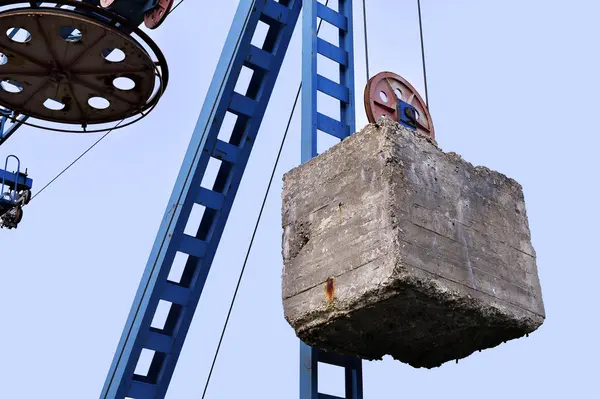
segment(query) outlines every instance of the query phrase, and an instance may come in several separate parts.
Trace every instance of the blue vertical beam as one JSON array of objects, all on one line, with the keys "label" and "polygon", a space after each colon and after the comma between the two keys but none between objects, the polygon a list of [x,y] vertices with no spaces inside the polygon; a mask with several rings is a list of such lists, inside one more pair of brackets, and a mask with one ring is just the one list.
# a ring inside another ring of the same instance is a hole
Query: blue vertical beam
[{"label": "blue vertical beam", "polygon": [[[302,54],[303,58],[302,73],[302,106],[301,161],[305,162],[317,155],[317,131],[321,131],[338,138],[343,139],[355,132],[355,97],[352,0],[339,0],[337,11],[315,0],[304,0],[302,23]],[[317,97],[318,91],[340,101],[340,119],[336,120],[319,112]],[[319,54],[334,61],[339,64],[339,74],[337,82],[318,74],[317,63]],[[317,30],[318,17],[339,29],[339,47],[319,37]]]},{"label": "blue vertical beam", "polygon": [[[267,106],[301,9],[301,0],[241,0],[232,25],[169,202],[101,394],[101,399],[161,399],[165,396],[217,249]],[[191,236],[184,233],[194,205],[205,207],[202,219],[195,235]],[[215,181],[211,188],[201,186],[210,158],[222,161]],[[227,112],[238,117],[228,142],[222,141],[218,136]],[[152,322],[161,299],[171,307],[163,326],[153,326]],[[251,69],[253,74],[245,93],[234,92],[243,67]],[[188,257],[181,276],[168,278],[177,252]],[[270,26],[261,48],[251,43],[260,21]],[[152,359],[148,370],[135,370],[143,350],[151,351]]]},{"label": "blue vertical beam", "polygon": [[[362,363],[360,359],[346,356],[342,356],[329,352],[325,352],[316,348],[311,347],[300,341],[300,399],[363,399],[362,372]],[[318,364],[323,363],[345,368],[345,385],[344,390],[345,394],[344,398],[340,398],[318,392]]]},{"label": "blue vertical beam", "polygon": [[302,67],[301,130],[301,162],[304,163],[318,155],[317,152],[317,50],[317,0],[304,0],[302,22]]},{"label": "blue vertical beam", "polygon": [[362,380],[363,382],[362,369],[362,361],[358,358],[346,358],[345,360],[346,364],[345,369],[345,382],[346,386],[345,389],[346,399],[363,399],[363,387]]},{"label": "blue vertical beam", "polygon": [[356,131],[355,120],[355,112],[356,108],[355,104],[354,57],[354,46],[353,23],[352,0],[339,0],[339,7],[342,15],[346,16],[348,23],[348,30],[340,29],[339,37],[340,47],[347,52],[349,61],[347,66],[340,65],[340,84],[348,89],[349,93],[349,99],[347,103],[341,102],[341,119],[342,123],[348,126],[351,135]]},{"label": "blue vertical beam", "polygon": [[[355,98],[352,0],[339,0],[337,12],[316,0],[304,0],[303,11],[302,30],[302,116],[301,139],[301,159],[303,163],[318,155],[317,150],[317,131],[321,131],[342,140],[355,132]],[[322,362],[345,368],[345,399],[363,399],[362,378],[362,363],[360,359],[327,353],[300,342],[300,399],[339,399],[318,392],[318,363]],[[317,91],[339,100],[340,106],[340,119],[336,120],[319,112],[317,100]],[[337,82],[318,74],[317,63],[319,53],[339,64],[339,76]],[[318,37],[318,17],[339,29],[339,47]]]},{"label": "blue vertical beam", "polygon": [[310,347],[300,340],[300,345],[300,391],[300,399],[311,398],[318,398],[319,393],[318,390],[318,355],[315,348]]}]

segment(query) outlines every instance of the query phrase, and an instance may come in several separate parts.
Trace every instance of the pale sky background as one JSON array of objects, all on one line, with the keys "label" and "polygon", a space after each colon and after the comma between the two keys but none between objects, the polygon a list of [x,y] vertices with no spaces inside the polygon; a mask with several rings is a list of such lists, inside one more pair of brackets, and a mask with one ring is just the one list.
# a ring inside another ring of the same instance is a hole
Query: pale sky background
[{"label": "pale sky background", "polygon": [[[531,1],[422,0],[432,112],[440,148],[461,154],[467,161],[503,172],[523,185],[547,314],[546,324],[528,338],[514,341],[433,370],[415,369],[390,359],[364,363],[364,398],[591,398],[598,397],[598,285],[600,266],[597,255],[600,219],[597,212],[599,131],[597,126],[600,60],[598,53],[600,3],[593,1]],[[155,111],[140,124],[115,132],[27,207],[20,229],[0,232],[0,313],[3,354],[0,364],[0,398],[98,398],[144,267],[238,2],[233,0],[213,2],[187,0],[152,36],[167,56],[172,77],[167,92]],[[281,174],[300,163],[299,116],[297,112],[211,384],[206,398],[298,398],[298,341],[283,316],[281,300]],[[284,64],[212,270],[168,392],[167,398],[200,398],[212,357],[300,78],[300,23]],[[389,70],[405,76],[423,93],[416,1],[368,0],[371,73]],[[15,152],[29,170],[37,191],[100,136],[76,136],[23,128],[0,149],[0,158]],[[357,128],[366,124],[361,97],[365,82],[361,3],[355,0]],[[320,380],[321,392],[343,395],[343,373],[324,366]]]}]

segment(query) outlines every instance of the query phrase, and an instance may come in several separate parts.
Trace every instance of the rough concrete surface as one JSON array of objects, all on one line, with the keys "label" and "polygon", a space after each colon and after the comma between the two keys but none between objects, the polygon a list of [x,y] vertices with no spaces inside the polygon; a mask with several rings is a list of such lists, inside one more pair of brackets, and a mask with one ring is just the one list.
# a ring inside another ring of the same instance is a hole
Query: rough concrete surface
[{"label": "rough concrete surface", "polygon": [[544,322],[545,313],[521,186],[512,179],[484,167],[475,167],[454,153],[443,153],[435,144],[385,117],[376,124],[371,124],[319,156],[284,175],[283,206],[283,301],[285,318],[304,342],[323,349],[372,360],[388,355],[413,366],[431,368],[532,332]]}]

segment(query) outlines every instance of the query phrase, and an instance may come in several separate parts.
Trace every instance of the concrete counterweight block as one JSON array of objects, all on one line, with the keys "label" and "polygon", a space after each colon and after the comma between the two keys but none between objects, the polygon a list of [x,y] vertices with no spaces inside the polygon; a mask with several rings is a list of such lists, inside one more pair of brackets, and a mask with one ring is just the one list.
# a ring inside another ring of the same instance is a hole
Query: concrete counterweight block
[{"label": "concrete counterweight block", "polygon": [[371,124],[319,156],[284,175],[283,204],[283,301],[285,317],[301,340],[314,347],[372,360],[388,355],[413,366],[431,368],[532,332],[544,322],[545,313],[521,186],[512,179],[483,167],[475,167],[454,153],[444,153],[428,140],[384,117],[376,124]]}]

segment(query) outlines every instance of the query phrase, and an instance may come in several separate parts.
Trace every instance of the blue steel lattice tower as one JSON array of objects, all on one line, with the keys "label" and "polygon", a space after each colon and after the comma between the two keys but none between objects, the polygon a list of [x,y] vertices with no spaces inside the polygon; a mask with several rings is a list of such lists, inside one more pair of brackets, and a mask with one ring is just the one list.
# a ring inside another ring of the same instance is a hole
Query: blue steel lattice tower
[{"label": "blue steel lattice tower", "polygon": [[[304,0],[302,35],[303,66],[302,73],[302,102],[301,159],[303,163],[318,155],[317,144],[318,130],[342,140],[355,132],[355,101],[352,0],[339,0],[337,12],[315,0]],[[318,362],[327,363],[345,368],[345,399],[362,399],[362,364],[360,359],[339,356],[313,348],[301,342],[300,347],[300,399],[337,399],[318,392]],[[339,101],[339,119],[334,119],[319,112],[318,101],[318,91]],[[318,54],[339,64],[339,77],[338,83],[317,73]],[[339,31],[339,47],[319,37],[317,28],[318,18],[336,27]]]},{"label": "blue steel lattice tower", "polygon": [[[262,120],[302,7],[302,0],[241,0],[181,168],[102,391],[100,399],[161,399],[165,396],[216,252]],[[337,12],[314,0],[305,0],[303,18],[303,96],[302,158],[303,162],[316,155],[317,129],[342,139],[354,132],[355,126],[352,26],[352,1],[340,0]],[[317,391],[317,363],[321,361],[346,367],[346,398],[362,399],[361,361],[327,354],[301,344],[300,399],[332,398]],[[316,102],[317,90],[340,101],[340,120],[335,120],[319,113]],[[340,81],[335,82],[316,74],[317,53],[340,64]],[[317,17],[339,28],[340,34],[339,47],[317,37]],[[184,234],[193,206],[204,206],[203,216],[194,236]],[[216,180],[210,188],[201,186],[210,158],[222,161]],[[238,118],[227,141],[221,139],[221,128],[227,112]],[[251,69],[252,77],[245,93],[236,93],[235,88],[243,68]],[[166,321],[160,326],[153,322],[160,300],[170,306]],[[178,276],[169,276],[176,254],[188,257],[183,272]],[[259,21],[269,26],[263,45],[252,44]],[[152,353],[152,360],[148,369],[138,374],[136,368],[143,350]]]}]

